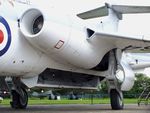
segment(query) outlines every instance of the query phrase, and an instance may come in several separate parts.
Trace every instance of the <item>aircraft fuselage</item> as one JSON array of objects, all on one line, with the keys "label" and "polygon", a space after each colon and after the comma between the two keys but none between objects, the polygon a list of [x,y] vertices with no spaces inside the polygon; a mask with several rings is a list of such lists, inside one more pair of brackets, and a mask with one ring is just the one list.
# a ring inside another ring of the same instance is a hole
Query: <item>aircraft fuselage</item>
[{"label": "aircraft fuselage", "polygon": [[[99,64],[106,53],[116,47],[112,45],[107,43],[102,40],[98,42],[91,42],[86,39],[91,38],[94,33],[90,28],[86,26],[82,19],[78,18],[75,14],[74,16],[70,15],[57,13],[56,9],[46,10],[41,7],[32,7],[28,4],[26,4],[15,2],[10,3],[6,1],[1,3],[0,8],[0,27],[2,40],[0,44],[0,75],[3,76],[34,76],[39,74],[47,68],[85,73],[90,73],[98,76],[98,72],[92,70],[88,70],[95,67]],[[33,23],[37,20],[36,19],[42,15],[43,21],[41,30],[37,33],[33,33],[32,27],[34,27]],[[4,10],[8,7],[6,12]]]}]

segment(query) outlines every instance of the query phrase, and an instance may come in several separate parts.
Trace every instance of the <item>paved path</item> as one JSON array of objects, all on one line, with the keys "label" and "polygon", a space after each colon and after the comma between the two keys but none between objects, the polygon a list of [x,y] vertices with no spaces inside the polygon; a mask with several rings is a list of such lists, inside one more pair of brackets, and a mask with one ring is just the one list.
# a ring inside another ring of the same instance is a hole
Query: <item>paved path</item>
[{"label": "paved path", "polygon": [[0,106],[0,113],[150,113],[150,105],[147,106],[143,105],[139,107],[137,105],[133,105],[132,104],[128,105],[125,105],[125,106],[124,110],[111,110],[111,109],[110,105],[49,105],[51,106],[45,105],[41,106],[41,105],[32,106],[28,106],[28,108],[24,110],[19,110],[11,109],[10,107]]}]

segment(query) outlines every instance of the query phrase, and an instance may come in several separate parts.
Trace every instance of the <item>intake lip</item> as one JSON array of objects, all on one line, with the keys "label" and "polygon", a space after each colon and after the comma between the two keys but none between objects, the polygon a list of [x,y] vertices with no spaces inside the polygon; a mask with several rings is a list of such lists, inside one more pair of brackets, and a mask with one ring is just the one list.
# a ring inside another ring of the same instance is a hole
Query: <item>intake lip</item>
[{"label": "intake lip", "polygon": [[36,36],[36,35],[40,34],[40,31],[41,33],[44,25],[44,18],[43,13],[39,10],[35,8],[31,8],[33,9],[27,9],[29,10],[25,11],[21,17],[20,22],[20,29],[24,36],[28,37],[32,37],[31,38]]}]

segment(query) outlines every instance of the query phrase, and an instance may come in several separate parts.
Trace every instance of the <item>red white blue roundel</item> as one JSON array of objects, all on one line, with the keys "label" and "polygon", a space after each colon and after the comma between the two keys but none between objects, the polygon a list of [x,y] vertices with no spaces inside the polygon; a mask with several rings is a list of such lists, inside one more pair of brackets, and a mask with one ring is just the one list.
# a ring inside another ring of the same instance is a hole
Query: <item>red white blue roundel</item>
[{"label": "red white blue roundel", "polygon": [[6,53],[10,46],[11,42],[11,31],[9,26],[7,22],[4,18],[0,16],[0,57],[4,55]]}]

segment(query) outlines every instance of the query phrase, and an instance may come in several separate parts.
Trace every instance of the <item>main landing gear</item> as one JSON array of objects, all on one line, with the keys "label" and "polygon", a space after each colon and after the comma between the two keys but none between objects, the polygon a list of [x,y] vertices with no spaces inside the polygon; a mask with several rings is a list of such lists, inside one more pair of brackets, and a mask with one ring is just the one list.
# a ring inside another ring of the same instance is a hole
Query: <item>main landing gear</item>
[{"label": "main landing gear", "polygon": [[121,89],[120,85],[121,87],[121,85],[118,81],[115,75],[116,75],[116,71],[118,67],[117,68],[117,64],[118,66],[115,54],[115,50],[113,51],[111,51],[109,55],[110,55],[109,58],[109,66],[108,73],[106,79],[107,83],[109,87],[110,100],[112,109],[115,110],[120,110],[124,108],[123,95]]},{"label": "main landing gear", "polygon": [[110,92],[110,98],[111,106],[113,110],[119,110],[123,109],[124,105],[122,93],[122,91],[120,95],[116,89],[112,89]]},{"label": "main landing gear", "polygon": [[28,101],[28,95],[26,90],[23,84],[21,83],[19,78],[14,78],[12,79],[14,87],[11,92],[12,96],[12,101],[10,103],[12,108],[19,109],[25,109],[27,107]]}]

